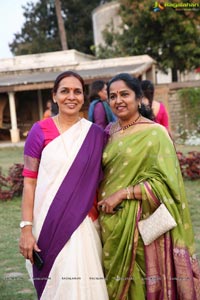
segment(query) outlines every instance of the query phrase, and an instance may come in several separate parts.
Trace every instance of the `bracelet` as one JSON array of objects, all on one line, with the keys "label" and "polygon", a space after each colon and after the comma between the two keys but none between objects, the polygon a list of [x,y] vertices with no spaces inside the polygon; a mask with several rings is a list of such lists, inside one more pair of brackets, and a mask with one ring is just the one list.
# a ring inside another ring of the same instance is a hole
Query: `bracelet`
[{"label": "bracelet", "polygon": [[135,195],[134,188],[136,186],[133,186],[133,196],[135,200],[140,200],[138,199],[137,199]]},{"label": "bracelet", "polygon": [[32,222],[28,221],[21,221],[20,224],[20,228],[24,228],[26,226],[31,226],[34,224]]},{"label": "bracelet", "polygon": [[130,187],[126,187],[127,198],[128,200],[131,199],[131,194],[129,188]]}]

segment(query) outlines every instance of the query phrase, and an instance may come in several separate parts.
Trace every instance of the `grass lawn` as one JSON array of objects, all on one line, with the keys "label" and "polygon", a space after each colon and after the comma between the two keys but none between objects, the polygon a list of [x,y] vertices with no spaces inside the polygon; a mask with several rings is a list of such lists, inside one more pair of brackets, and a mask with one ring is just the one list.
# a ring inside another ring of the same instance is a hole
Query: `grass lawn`
[{"label": "grass lawn", "polygon": [[[19,236],[20,234],[19,223],[21,220],[20,208],[21,204],[21,198],[19,197],[10,201],[0,202],[0,299],[7,300],[35,300],[37,299],[35,291],[25,268],[25,261],[19,252],[18,245]],[[0,165],[3,174],[7,174],[10,167],[15,163],[23,163],[23,147],[10,147],[8,148],[0,148]]]},{"label": "grass lawn", "polygon": [[184,145],[176,144],[175,142],[175,146],[178,152],[179,151],[183,152],[183,154],[185,154],[191,151],[195,151],[200,152],[200,146],[194,146]]},{"label": "grass lawn", "polygon": [[186,192],[190,210],[193,227],[195,235],[195,240],[197,249],[197,253],[200,260],[200,217],[199,219],[200,213],[200,180],[192,181],[187,181],[189,180],[185,181],[184,180],[185,184]]},{"label": "grass lawn", "polygon": [[[36,296],[35,291],[29,279],[25,266],[23,257],[20,255],[18,247],[18,241],[20,233],[19,224],[21,219],[20,212],[21,199],[19,197],[10,201],[0,202],[0,299],[7,300],[36,300]],[[190,208],[191,216],[194,229],[198,256],[200,257],[200,221],[199,217],[200,213],[200,180],[194,181],[189,181],[185,181],[185,186]],[[12,164],[16,162],[21,163],[23,160],[23,148],[7,148],[5,149],[0,149],[0,162],[3,172],[6,172]]]},{"label": "grass lawn", "polygon": [[5,173],[6,173],[11,166],[15,163],[23,163],[23,148],[21,147],[10,147],[8,148],[0,148],[0,166],[4,174]]},{"label": "grass lawn", "polygon": [[20,211],[21,199],[16,197],[13,201],[0,202],[0,253],[0,299],[7,300],[36,300],[36,294],[31,282],[30,283],[29,278],[25,268],[25,261],[19,252],[18,245],[19,236],[20,234],[19,223],[21,219],[20,215]]}]

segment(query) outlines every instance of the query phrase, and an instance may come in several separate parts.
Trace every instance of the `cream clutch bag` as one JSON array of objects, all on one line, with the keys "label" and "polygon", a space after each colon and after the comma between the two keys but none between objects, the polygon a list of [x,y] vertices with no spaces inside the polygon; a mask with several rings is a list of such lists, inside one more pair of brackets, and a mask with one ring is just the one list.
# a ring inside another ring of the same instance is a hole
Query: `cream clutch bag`
[{"label": "cream clutch bag", "polygon": [[138,228],[141,236],[145,245],[149,245],[150,244],[159,237],[163,234],[177,226],[176,222],[169,212],[165,205],[162,203],[156,210],[155,212],[146,219],[142,220],[138,222]]}]

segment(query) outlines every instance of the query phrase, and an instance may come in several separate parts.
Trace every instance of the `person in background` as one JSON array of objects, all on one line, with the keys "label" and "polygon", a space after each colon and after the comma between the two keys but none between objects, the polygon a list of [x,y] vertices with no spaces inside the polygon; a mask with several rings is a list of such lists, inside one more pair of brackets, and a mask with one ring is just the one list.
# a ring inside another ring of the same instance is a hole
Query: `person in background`
[{"label": "person in background", "polygon": [[[102,151],[105,143],[103,130],[96,125],[78,115],[84,102],[84,93],[85,87],[82,77],[73,71],[66,71],[57,76],[54,85],[52,95],[59,108],[59,113],[55,116],[36,122],[29,133],[25,144],[24,155],[24,184],[22,200],[22,211],[21,234],[19,244],[20,253],[25,257],[28,271],[37,291],[38,299],[43,300],[58,300],[62,299],[79,300],[108,300],[107,292],[101,262],[102,245],[96,227],[98,214],[94,206],[94,201],[101,176],[101,163]],[[37,252],[45,263],[41,269],[37,269],[33,256],[33,250]]]},{"label": "person in background", "polygon": [[48,100],[46,104],[46,108],[43,115],[43,119],[47,119],[47,118],[51,117],[52,102],[51,100]]},{"label": "person in background", "polygon": [[88,119],[99,126],[103,129],[111,122],[115,121],[116,119],[111,110],[107,101],[107,86],[105,82],[101,80],[97,80],[92,83],[91,86],[89,97],[90,103],[88,113]]},{"label": "person in background", "polygon": [[53,102],[51,106],[51,115],[52,117],[57,115],[59,112],[58,108],[58,104],[54,102]]},{"label": "person in background", "polygon": [[[188,205],[185,193],[183,180],[174,146],[166,128],[144,117],[141,108],[142,93],[139,81],[128,74],[123,73],[115,76],[108,83],[108,97],[111,109],[118,118],[117,122],[109,124],[105,130],[109,137],[108,142],[104,150],[102,160],[104,176],[99,188],[98,197],[99,217],[102,236],[103,250],[103,263],[108,291],[109,300],[123,299],[138,300],[178,300],[200,299],[200,273],[198,261],[195,252],[194,238]],[[158,208],[162,201],[176,221],[177,227],[160,236],[149,245],[145,246],[138,229],[138,220],[147,218]]]},{"label": "person in background", "polygon": [[141,87],[143,94],[142,102],[153,111],[154,117],[155,122],[156,122],[162,125],[168,129],[169,130],[168,114],[164,105],[162,102],[157,102],[159,101],[154,100],[154,86],[152,82],[148,80],[144,80],[142,81],[141,82]]}]

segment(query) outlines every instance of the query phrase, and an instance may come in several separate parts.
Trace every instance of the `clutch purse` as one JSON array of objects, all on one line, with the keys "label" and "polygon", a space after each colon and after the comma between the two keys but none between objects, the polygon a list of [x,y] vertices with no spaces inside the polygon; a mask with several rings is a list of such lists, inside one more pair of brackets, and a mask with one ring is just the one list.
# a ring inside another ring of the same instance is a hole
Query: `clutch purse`
[{"label": "clutch purse", "polygon": [[177,226],[176,222],[169,212],[165,205],[162,203],[155,211],[154,213],[147,218],[138,222],[138,227],[139,231],[144,243],[144,245],[148,245],[150,244],[159,237],[163,234]]}]

